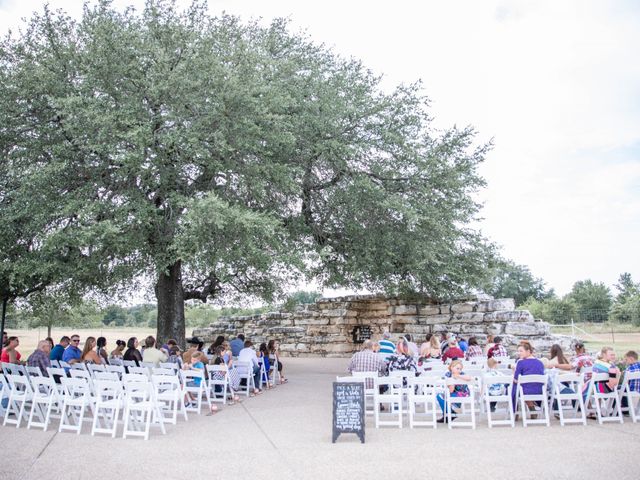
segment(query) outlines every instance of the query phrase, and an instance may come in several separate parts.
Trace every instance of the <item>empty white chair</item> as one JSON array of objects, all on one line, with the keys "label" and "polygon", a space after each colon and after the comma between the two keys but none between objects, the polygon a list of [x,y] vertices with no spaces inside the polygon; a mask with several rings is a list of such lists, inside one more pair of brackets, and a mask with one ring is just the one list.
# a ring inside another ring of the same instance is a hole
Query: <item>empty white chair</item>
[{"label": "empty white chair", "polygon": [[151,375],[149,368],[145,367],[139,367],[129,366],[128,368],[127,366],[128,374],[132,374],[143,375],[150,379]]},{"label": "empty white chair", "polygon": [[279,367],[279,363],[277,359],[277,357],[273,357],[273,361],[270,364],[270,369],[272,382],[273,386],[277,385],[281,383],[281,375],[278,368]]},{"label": "empty white chair", "polygon": [[[51,421],[52,411],[55,409],[58,413],[62,411],[63,399],[55,382],[52,376],[32,376],[31,381],[33,392],[31,411],[27,428],[35,427],[39,427],[46,431]],[[38,422],[33,418],[37,416],[39,420]]]},{"label": "empty white chair", "polygon": [[166,432],[163,417],[160,411],[159,405],[155,398],[153,386],[150,380],[145,375],[125,375],[124,379],[125,395],[124,425],[123,430],[123,438],[127,438],[127,436],[141,436],[148,440],[151,425],[158,425],[164,435]]},{"label": "empty white chair", "polygon": [[[515,418],[513,408],[513,400],[512,396],[513,382],[513,375],[485,375],[483,378],[483,385],[482,389],[489,428],[500,425],[507,425],[515,428]],[[499,415],[504,418],[493,418]]]},{"label": "empty white chair", "polygon": [[125,367],[121,365],[113,365],[111,364],[106,366],[106,371],[108,372],[117,373],[120,379],[126,374]]},{"label": "empty white chair", "polygon": [[593,372],[591,380],[592,384],[591,389],[591,397],[594,404],[599,425],[605,422],[616,422],[623,423],[623,418],[618,393],[615,389],[610,392],[603,392],[599,391],[598,385],[610,381],[609,373],[597,373]]},{"label": "empty white chair", "polygon": [[[558,415],[562,427],[567,423],[578,423],[587,425],[585,407],[582,393],[583,383],[582,376],[578,373],[568,373],[566,374],[560,374],[555,376],[550,401],[552,412]],[[567,417],[568,412],[572,415]]]},{"label": "empty white chair", "polygon": [[117,372],[111,372],[107,371],[103,372],[97,371],[94,374],[94,382],[97,380],[118,381],[118,383],[121,379],[121,378]]},{"label": "empty white chair", "polygon": [[[112,438],[116,436],[119,413],[123,403],[123,389],[120,380],[116,378],[111,380],[95,379],[94,385],[95,391],[95,403],[91,434],[92,436],[98,433],[104,433],[111,434]],[[96,372],[97,374],[116,375],[115,373],[107,372]]]},{"label": "empty white chair", "polygon": [[155,368],[157,366],[155,362],[143,362],[145,361],[141,362],[139,366],[141,367],[145,367],[149,369]]},{"label": "empty white chair", "polygon": [[77,369],[73,369],[69,371],[71,378],[81,378],[85,379],[85,380],[89,386],[92,394],[94,394],[94,390],[93,379],[90,373],[86,370]]},{"label": "empty white chair", "polygon": [[53,378],[55,382],[61,382],[56,384],[59,394],[63,395],[63,387],[60,379],[67,376],[63,368],[57,367],[47,367],[47,372],[49,377]]},{"label": "empty white chair", "polygon": [[[550,427],[549,412],[547,398],[547,390],[548,376],[546,375],[522,375],[518,377],[516,393],[517,397],[516,402],[516,408],[522,417],[523,426],[526,427],[531,424],[543,424]],[[534,394],[523,394],[523,385],[535,384],[539,385],[541,392]],[[540,409],[534,408],[530,408],[527,402],[535,402],[541,405]],[[541,414],[543,418],[534,418]]]},{"label": "empty white chair", "polygon": [[[396,377],[380,377],[376,378],[376,386],[374,400],[374,411],[375,427],[386,426],[396,426],[402,429],[403,423],[402,413],[403,385],[403,377],[400,376]],[[381,413],[383,407],[385,413]],[[379,393],[382,388],[383,393]]]},{"label": "empty white chair", "polygon": [[184,416],[185,421],[188,420],[187,413],[184,400],[185,394],[180,383],[178,376],[174,375],[154,374],[152,377],[152,382],[155,392],[155,398],[159,405],[160,412],[162,415],[163,421],[168,423],[177,424],[178,411]]},{"label": "empty white chair", "polygon": [[27,405],[33,399],[33,391],[29,379],[26,375],[17,375],[9,374],[7,378],[10,388],[8,403],[4,418],[3,425],[15,424],[17,429],[20,426],[23,416],[25,416]]},{"label": "empty white chair", "polygon": [[25,368],[27,372],[28,376],[33,377],[41,376],[44,374],[43,373],[39,367],[35,366],[26,366]]},{"label": "empty white chair", "polygon": [[123,359],[119,358],[110,358],[109,361],[109,365],[118,366],[124,366],[124,362]]},{"label": "empty white chair", "polygon": [[57,360],[50,360],[50,362],[51,366],[55,368],[59,368],[60,366],[59,361]]},{"label": "empty white chair", "polygon": [[88,372],[93,376],[95,376],[95,372],[106,372],[106,366],[101,364],[91,364],[87,365]]},{"label": "empty white chair", "polygon": [[169,362],[160,362],[158,366],[160,368],[168,369],[172,369],[177,373],[179,369],[180,369],[178,364],[177,363]]},{"label": "empty white chair", "polygon": [[75,363],[70,365],[71,370],[77,370],[89,372],[89,371],[86,364],[83,362],[77,362]]},{"label": "empty white chair", "polygon": [[[476,420],[475,401],[476,395],[475,380],[468,381],[454,378],[445,378],[445,402],[446,414],[449,430],[455,426],[463,427],[467,426],[471,426],[472,430],[476,428]],[[465,391],[468,391],[468,396],[454,396],[450,390],[450,387],[454,387],[454,392],[457,387],[466,387]],[[453,423],[454,408],[456,408],[455,414],[457,422]],[[467,421],[462,419],[468,417]]]},{"label": "empty white chair", "polygon": [[627,399],[627,405],[625,408],[629,413],[634,424],[640,420],[640,392],[635,390],[631,390],[630,382],[640,380],[640,372],[636,371],[630,372],[626,371],[624,376],[623,383],[619,392],[621,402],[623,397]]},{"label": "empty white chair", "polygon": [[186,407],[188,411],[194,411],[200,414],[203,400],[205,399],[210,410],[212,405],[208,389],[205,382],[203,370],[194,369],[192,370],[181,370],[180,373],[184,392],[189,395],[189,403]]},{"label": "empty white chair", "polygon": [[155,367],[151,370],[152,375],[165,375],[176,376],[177,378],[177,370],[166,368],[159,367]]},{"label": "empty white chair", "polygon": [[86,377],[62,377],[61,379],[64,390],[63,406],[59,428],[59,432],[66,430],[74,431],[79,435],[81,431],[86,410],[89,409],[93,410],[95,400],[92,394],[92,391]]},{"label": "empty white chair", "polygon": [[424,374],[419,377],[411,378],[409,382],[408,406],[409,416],[409,427],[413,428],[416,426],[429,426],[437,429],[437,388],[443,386],[444,382],[441,378],[432,376],[425,376]]}]

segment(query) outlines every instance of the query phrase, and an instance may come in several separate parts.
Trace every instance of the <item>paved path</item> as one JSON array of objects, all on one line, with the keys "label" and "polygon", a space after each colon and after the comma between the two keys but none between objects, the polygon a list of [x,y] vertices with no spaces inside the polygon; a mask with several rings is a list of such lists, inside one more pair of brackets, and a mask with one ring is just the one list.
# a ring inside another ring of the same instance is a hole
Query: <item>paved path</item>
[{"label": "paved path", "polygon": [[227,407],[213,416],[191,415],[188,422],[180,421],[177,426],[169,426],[166,437],[153,428],[150,440],[91,437],[88,423],[81,435],[0,427],[1,462],[0,479],[105,479],[128,476],[138,479],[201,478],[216,479],[324,479],[421,478],[526,479],[532,478],[639,479],[640,425],[630,423],[600,426],[592,420],[587,426],[561,427],[555,420],[550,428],[540,426],[490,429],[482,422],[477,430],[421,429],[376,429],[367,421],[366,444],[362,445],[355,435],[342,435],[336,444],[331,444],[331,384],[336,374],[343,374],[347,361],[343,359],[285,359],[289,383],[255,398],[245,399],[241,404]]}]

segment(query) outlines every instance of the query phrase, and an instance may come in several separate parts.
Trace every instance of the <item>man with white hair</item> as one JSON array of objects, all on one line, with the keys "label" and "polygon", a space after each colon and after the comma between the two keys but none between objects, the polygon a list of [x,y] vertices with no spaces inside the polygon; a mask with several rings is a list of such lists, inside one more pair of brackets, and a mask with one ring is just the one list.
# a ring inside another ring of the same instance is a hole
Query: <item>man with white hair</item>
[{"label": "man with white hair", "polygon": [[351,373],[355,372],[373,372],[384,373],[386,366],[385,362],[380,357],[380,356],[373,351],[374,342],[369,339],[363,343],[363,348],[360,352],[356,352],[352,357],[347,370]]},{"label": "man with white hair", "polygon": [[395,353],[395,345],[390,339],[391,335],[388,331],[384,331],[382,339],[378,341],[379,349],[378,353],[379,353],[381,357],[385,358],[385,360],[388,360],[389,356]]},{"label": "man with white hair", "polygon": [[47,368],[51,366],[50,360],[49,356],[51,348],[49,341],[45,340],[38,341],[37,349],[31,354],[27,360],[27,365],[40,368],[41,371],[44,376],[48,376]]}]

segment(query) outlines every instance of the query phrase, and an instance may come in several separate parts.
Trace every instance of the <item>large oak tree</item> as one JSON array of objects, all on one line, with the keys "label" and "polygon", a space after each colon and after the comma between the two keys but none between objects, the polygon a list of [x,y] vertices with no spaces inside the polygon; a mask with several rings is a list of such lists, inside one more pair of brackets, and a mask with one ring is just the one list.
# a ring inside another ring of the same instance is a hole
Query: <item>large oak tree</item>
[{"label": "large oak tree", "polygon": [[472,128],[435,131],[419,84],[400,86],[388,94],[380,88],[379,78],[354,59],[345,59],[289,30],[283,20],[264,26],[229,16],[210,18],[205,5],[196,3],[182,12],[171,2],[150,0],[142,12],[116,10],[106,0],[87,7],[80,21],[46,10],[32,18],[22,33],[4,39],[0,53],[0,154],[18,180],[11,186],[22,199],[21,208],[47,221],[40,235],[56,247],[51,256],[64,255],[78,267],[70,275],[77,284],[104,287],[123,284],[145,275],[153,277],[158,305],[158,337],[184,338],[184,300],[246,295],[268,298],[301,273],[324,284],[400,292],[422,292],[441,297],[458,294],[480,284],[489,250],[483,238],[469,226],[480,208],[472,196],[484,184],[476,169],[486,154],[487,145],[475,146]]}]

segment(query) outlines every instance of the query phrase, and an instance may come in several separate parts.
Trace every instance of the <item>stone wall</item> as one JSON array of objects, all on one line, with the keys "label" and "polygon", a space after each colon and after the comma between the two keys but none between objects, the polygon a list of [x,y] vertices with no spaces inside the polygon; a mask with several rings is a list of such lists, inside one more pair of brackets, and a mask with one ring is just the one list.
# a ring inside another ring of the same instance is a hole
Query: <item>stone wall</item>
[{"label": "stone wall", "polygon": [[484,345],[489,334],[502,336],[504,345],[513,354],[520,339],[530,341],[538,353],[546,353],[553,343],[560,343],[566,352],[570,346],[570,338],[563,336],[551,336],[549,323],[536,320],[527,310],[515,310],[514,299],[482,299],[452,303],[437,303],[425,298],[419,301],[373,295],[321,299],[314,304],[303,305],[291,313],[276,312],[249,316],[222,317],[208,327],[194,330],[193,335],[211,343],[218,334],[231,338],[242,332],[256,344],[273,339],[279,340],[284,355],[297,356],[348,356],[360,349],[361,345],[353,341],[352,334],[355,326],[369,326],[373,339],[378,340],[384,331],[390,331],[393,339],[397,339],[408,332],[419,345],[429,333],[453,332],[467,338],[474,335]]}]

